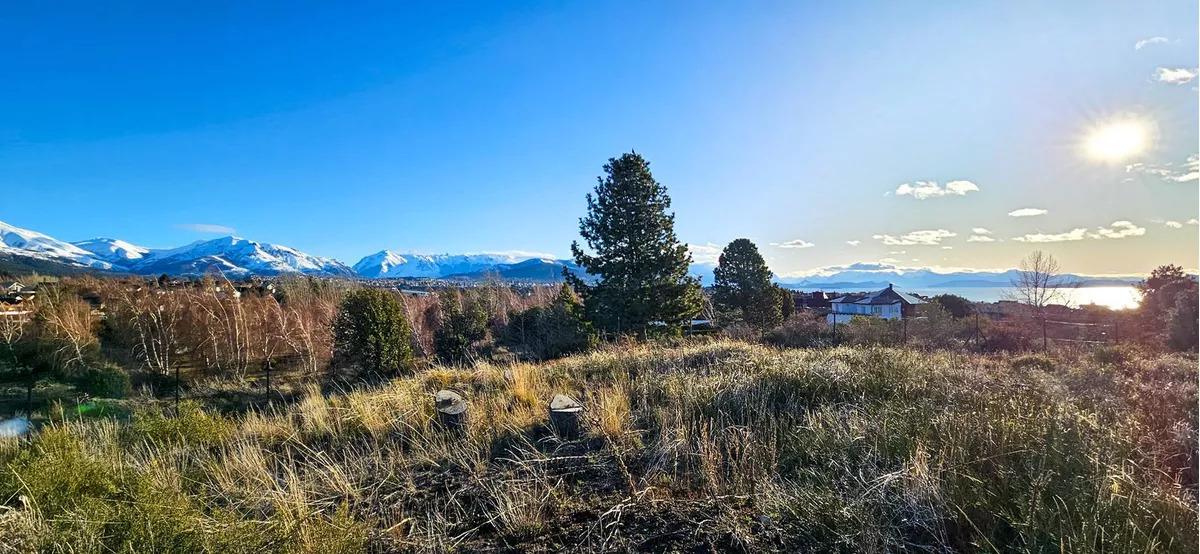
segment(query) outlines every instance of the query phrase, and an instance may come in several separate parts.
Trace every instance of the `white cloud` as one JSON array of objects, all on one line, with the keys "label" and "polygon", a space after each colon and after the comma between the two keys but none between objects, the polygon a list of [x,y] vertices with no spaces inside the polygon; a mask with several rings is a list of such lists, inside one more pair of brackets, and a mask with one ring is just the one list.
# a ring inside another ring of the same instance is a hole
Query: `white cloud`
[{"label": "white cloud", "polygon": [[181,229],[202,233],[223,234],[232,234],[237,233],[235,229],[231,227],[217,224],[195,223],[186,223],[175,226]]},{"label": "white cloud", "polygon": [[938,245],[943,239],[956,236],[957,234],[944,229],[939,229],[935,230],[922,230],[914,231],[898,236],[879,234],[873,235],[872,238],[882,241],[884,245],[895,246],[926,245]]},{"label": "white cloud", "polygon": [[1047,210],[1038,208],[1021,208],[1008,213],[1009,216],[1014,217],[1027,217],[1043,215],[1049,212]]},{"label": "white cloud", "polygon": [[1179,229],[1183,227],[1183,224],[1177,221],[1173,221],[1169,220],[1164,222],[1164,225],[1170,228]]},{"label": "white cloud", "polygon": [[992,234],[990,230],[980,227],[976,227],[971,230],[973,234],[981,235],[985,235]]},{"label": "white cloud", "polygon": [[858,240],[850,240],[845,243],[851,246],[857,246],[862,242]]},{"label": "white cloud", "polygon": [[1160,82],[1177,85],[1185,84],[1194,80],[1198,75],[1197,69],[1181,68],[1172,68],[1158,67],[1154,75],[1154,79]]},{"label": "white cloud", "polygon": [[1107,227],[1099,227],[1095,233],[1090,233],[1089,237],[1096,239],[1101,239],[1106,238],[1117,239],[1135,236],[1141,236],[1145,234],[1146,229],[1138,226],[1129,221],[1121,220],[1113,223]]},{"label": "white cloud", "polygon": [[985,235],[979,234],[975,234],[968,237],[967,242],[995,242],[995,238]]},{"label": "white cloud", "polygon": [[1135,43],[1135,50],[1139,50],[1149,45],[1155,44],[1166,43],[1170,41],[1165,37],[1159,36],[1155,36],[1140,40]]},{"label": "white cloud", "polygon": [[716,264],[722,251],[721,246],[711,243],[701,245],[693,244],[687,244],[692,257],[693,263],[702,264]]},{"label": "white cloud", "polygon": [[941,249],[945,250],[949,250],[953,249],[953,246],[942,246]]},{"label": "white cloud", "polygon": [[1200,180],[1200,156],[1194,154],[1188,156],[1185,162],[1177,168],[1170,162],[1160,165],[1137,163],[1127,165],[1125,169],[1127,173],[1136,173],[1152,175],[1160,177],[1164,180],[1181,183]]},{"label": "white cloud", "polygon": [[1200,225],[1200,220],[1194,218],[1187,221],[1186,220],[1186,224],[1191,225]]},{"label": "white cloud", "polygon": [[1029,234],[1012,238],[1018,242],[1040,243],[1074,241],[1083,240],[1087,234],[1087,228],[1075,228],[1068,232],[1055,234],[1045,234],[1041,233]]},{"label": "white cloud", "polygon": [[949,181],[944,187],[933,181],[916,181],[915,184],[906,183],[899,185],[895,191],[896,196],[911,196],[919,200],[936,197],[940,197],[952,195],[963,196],[970,192],[977,192],[981,189],[972,182],[964,180]]},{"label": "white cloud", "polygon": [[813,247],[813,243],[800,239],[796,239],[780,243],[771,243],[772,246],[789,249],[797,249]]}]

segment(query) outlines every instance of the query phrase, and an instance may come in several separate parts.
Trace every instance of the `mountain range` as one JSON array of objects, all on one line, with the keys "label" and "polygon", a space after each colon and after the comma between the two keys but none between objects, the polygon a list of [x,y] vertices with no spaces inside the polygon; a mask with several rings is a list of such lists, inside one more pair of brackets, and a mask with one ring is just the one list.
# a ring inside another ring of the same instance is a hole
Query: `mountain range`
[{"label": "mountain range", "polygon": [[[96,271],[146,275],[199,275],[215,269],[236,278],[257,275],[303,274],[335,277],[384,278],[430,278],[475,281],[491,279],[533,282],[561,282],[564,269],[582,277],[587,274],[572,261],[529,253],[419,254],[383,250],[366,256],[350,267],[335,259],[313,256],[291,247],[230,236],[201,241],[170,249],[151,249],[114,238],[98,238],[68,243],[38,232],[0,222],[0,272],[74,273]],[[798,289],[877,289],[893,284],[902,288],[924,289],[986,287],[1008,287],[1018,270],[941,270],[926,268],[908,268],[882,263],[862,263],[816,269],[803,275],[775,277],[782,286]],[[1125,285],[1142,280],[1142,275],[1063,276],[1084,286]],[[688,270],[706,285],[712,284],[713,263],[694,263]]]},{"label": "mountain range", "polygon": [[[883,288],[891,284],[902,288],[915,289],[951,289],[1009,287],[1019,275],[1018,269],[992,270],[973,270],[969,269],[939,270],[928,268],[909,268],[886,263],[861,262],[853,264],[823,268],[800,276],[780,277],[776,279],[780,284],[789,288],[808,290],[873,290]],[[1126,286],[1140,281],[1145,277],[1141,275],[1097,275],[1063,274],[1059,276],[1062,281],[1084,286]]]}]

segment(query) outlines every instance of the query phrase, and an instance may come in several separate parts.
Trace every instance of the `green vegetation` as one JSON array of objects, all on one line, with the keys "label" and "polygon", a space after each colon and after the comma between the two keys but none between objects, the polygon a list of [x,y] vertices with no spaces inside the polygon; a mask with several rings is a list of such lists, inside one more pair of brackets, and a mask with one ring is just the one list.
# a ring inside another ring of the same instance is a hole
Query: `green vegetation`
[{"label": "green vegetation", "polygon": [[441,324],[434,334],[434,343],[437,357],[445,363],[461,363],[473,359],[477,343],[488,338],[488,326],[489,322],[488,311],[480,295],[451,289],[442,291],[439,295],[440,314]]},{"label": "green vegetation", "polygon": [[635,153],[629,153],[610,160],[603,168],[607,175],[599,180],[593,195],[587,194],[588,213],[580,222],[580,232],[592,254],[587,253],[577,242],[571,244],[575,262],[597,280],[591,284],[570,273],[566,275],[570,285],[583,299],[588,320],[601,330],[617,334],[637,334],[644,337],[653,334],[674,334],[701,310],[702,296],[698,280],[686,274],[691,258],[687,246],[675,237],[674,214],[669,212],[671,202],[665,188],[652,177],[647,160]]},{"label": "green vegetation", "polygon": [[714,306],[722,319],[729,321],[743,321],[760,334],[781,324],[784,320],[783,307],[785,301],[779,293],[779,289],[771,283],[772,274],[754,243],[745,238],[732,241],[723,251],[714,272],[715,280],[712,293]]},{"label": "green vegetation", "polygon": [[500,339],[501,343],[538,360],[546,360],[584,351],[596,347],[597,337],[591,326],[584,318],[582,304],[569,285],[563,284],[553,302],[547,306],[536,306],[511,314],[503,335]]},{"label": "green vegetation", "polygon": [[392,293],[376,289],[361,289],[346,294],[333,326],[335,351],[345,360],[358,364],[364,369],[378,373],[393,373],[409,367],[412,360],[411,329],[402,305]]},{"label": "green vegetation", "polygon": [[[130,421],[69,419],[46,426],[29,444],[0,441],[0,496],[11,509],[0,512],[0,537],[42,551],[360,552],[366,550],[588,550],[845,551],[946,550],[1188,552],[1197,549],[1195,357],[1128,350],[1011,357],[868,347],[778,351],[742,343],[719,341],[671,348],[644,346],[613,348],[539,365],[432,367],[372,389],[324,395],[314,386],[294,402],[226,418],[185,401],[177,418],[151,408],[138,409]],[[558,441],[547,430],[546,402],[559,391],[584,399],[586,436],[576,441]],[[428,394],[449,383],[464,391],[469,401],[468,424],[461,436],[445,433],[435,424]]]}]

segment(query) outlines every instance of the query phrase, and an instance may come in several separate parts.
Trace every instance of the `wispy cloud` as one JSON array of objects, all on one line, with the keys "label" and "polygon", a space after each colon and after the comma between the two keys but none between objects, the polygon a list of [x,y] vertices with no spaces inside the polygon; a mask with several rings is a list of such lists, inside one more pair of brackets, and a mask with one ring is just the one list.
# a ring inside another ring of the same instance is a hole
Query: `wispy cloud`
[{"label": "wispy cloud", "polygon": [[197,223],[176,224],[176,227],[182,229],[200,233],[223,234],[233,234],[237,231],[232,227],[217,224]]},{"label": "wispy cloud", "polygon": [[1012,238],[1018,242],[1039,243],[1044,243],[1074,241],[1083,240],[1087,235],[1087,228],[1076,228],[1064,233],[1052,234],[1036,233]]},{"label": "wispy cloud", "polygon": [[990,230],[980,227],[972,228],[972,234],[983,235],[993,234]]},{"label": "wispy cloud", "polygon": [[788,249],[797,249],[813,247],[813,243],[800,239],[792,240],[780,243],[769,243],[773,246]]},{"label": "wispy cloud", "polygon": [[935,181],[917,181],[911,184],[905,183],[898,186],[895,191],[896,196],[911,196],[919,200],[930,198],[948,196],[964,196],[970,192],[979,192],[979,188],[974,182],[963,180],[948,181],[943,187]]},{"label": "wispy cloud", "polygon": [[1090,232],[1084,227],[1075,228],[1066,232],[1053,234],[1039,233],[1027,234],[1013,238],[1014,241],[1032,243],[1044,243],[1078,241],[1088,238],[1095,239],[1119,239],[1145,235],[1146,229],[1126,220],[1114,221],[1110,226],[1098,227],[1094,232]]},{"label": "wispy cloud", "polygon": [[723,248],[711,242],[706,244],[687,244],[692,257],[693,263],[704,264],[714,264],[718,262]]},{"label": "wispy cloud", "polygon": [[1096,232],[1088,235],[1095,239],[1117,239],[1144,235],[1146,231],[1145,227],[1140,227],[1129,221],[1123,220],[1113,222],[1110,226],[1098,228]]},{"label": "wispy cloud", "polygon": [[1130,164],[1125,167],[1126,173],[1136,173],[1156,176],[1168,181],[1181,183],[1200,180],[1200,156],[1193,154],[1188,156],[1185,162],[1177,167],[1170,162],[1158,165],[1139,163]]},{"label": "wispy cloud", "polygon": [[1155,72],[1154,79],[1160,82],[1177,85],[1185,84],[1195,79],[1198,75],[1197,69],[1185,68],[1174,68],[1158,67]]},{"label": "wispy cloud", "polygon": [[1166,37],[1158,36],[1154,36],[1148,38],[1137,41],[1134,46],[1136,50],[1140,50],[1145,47],[1154,44],[1166,43],[1170,41]]},{"label": "wispy cloud", "polygon": [[1200,220],[1194,218],[1187,221],[1186,220],[1186,224],[1191,225],[1200,225]]},{"label": "wispy cloud", "polygon": [[845,243],[851,246],[857,246],[862,242],[859,240],[849,240]]},{"label": "wispy cloud", "polygon": [[1049,212],[1047,210],[1038,208],[1021,208],[1008,213],[1009,216],[1014,217],[1027,217],[1043,215]]},{"label": "wispy cloud", "polygon": [[1170,220],[1163,222],[1165,226],[1170,228],[1179,229],[1183,227],[1183,223],[1177,221]]},{"label": "wispy cloud", "polygon": [[996,239],[990,236],[982,234],[975,234],[968,237],[967,242],[995,242]]},{"label": "wispy cloud", "polygon": [[871,237],[882,242],[883,244],[891,246],[930,245],[939,245],[942,240],[952,237],[957,236],[956,233],[943,229],[937,229],[935,230],[919,230],[910,232],[903,235],[896,236],[884,234],[876,234]]}]

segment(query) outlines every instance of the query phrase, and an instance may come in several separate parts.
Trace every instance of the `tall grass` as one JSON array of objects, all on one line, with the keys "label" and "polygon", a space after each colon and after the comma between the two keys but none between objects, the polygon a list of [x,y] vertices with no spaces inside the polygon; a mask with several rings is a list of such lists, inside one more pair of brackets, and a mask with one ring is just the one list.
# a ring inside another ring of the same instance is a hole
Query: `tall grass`
[{"label": "tall grass", "polygon": [[[130,421],[60,421],[42,429],[32,441],[0,443],[0,544],[46,551],[111,551],[310,552],[508,550],[978,551],[1195,551],[1197,547],[1196,468],[1196,359],[1134,352],[1071,353],[1025,358],[883,348],[777,350],[726,341],[668,348],[628,345],[542,365],[433,369],[374,388],[329,395],[310,387],[296,402],[227,418],[186,403],[177,418],[154,410],[137,412]],[[554,393],[569,393],[587,406],[584,437],[568,441],[547,430],[546,404]],[[462,390],[470,404],[466,429],[453,433],[436,424],[430,395],[444,386]]]}]

